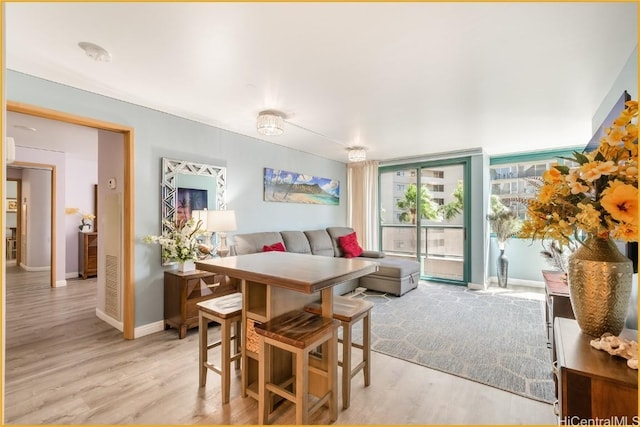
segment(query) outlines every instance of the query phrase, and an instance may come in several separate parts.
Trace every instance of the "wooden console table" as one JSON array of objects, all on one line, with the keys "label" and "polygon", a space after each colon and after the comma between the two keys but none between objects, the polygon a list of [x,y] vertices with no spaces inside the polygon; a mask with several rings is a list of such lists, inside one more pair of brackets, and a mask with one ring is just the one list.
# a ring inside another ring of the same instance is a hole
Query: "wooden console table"
[{"label": "wooden console table", "polygon": [[79,256],[79,274],[84,280],[91,276],[96,276],[98,272],[98,232],[78,232],[79,240],[79,246],[78,250]]},{"label": "wooden console table", "polygon": [[238,291],[238,282],[223,275],[217,275],[206,271],[180,272],[172,270],[164,272],[164,310],[165,328],[172,327],[178,329],[179,338],[183,339],[186,335],[187,329],[197,326],[199,321],[197,303],[203,301],[233,293]]},{"label": "wooden console table", "polygon": [[[285,252],[264,252],[195,262],[197,268],[240,279],[242,283],[243,301],[242,368],[242,395],[258,399],[257,387],[258,371],[257,337],[253,328],[254,324],[268,321],[277,316],[295,309],[301,309],[308,303],[320,300],[321,304],[322,316],[331,318],[333,313],[333,286],[377,271],[379,266],[376,262],[353,258],[340,258]],[[274,377],[286,378],[290,376],[291,364],[289,355],[283,354],[282,357],[273,356],[272,361],[277,360],[271,367]],[[310,388],[317,391],[316,395],[322,395],[321,390],[326,389],[326,384],[310,375]]]},{"label": "wooden console table", "polygon": [[565,273],[558,271],[554,271],[544,270],[542,274],[545,282],[545,290],[546,308],[545,312],[547,332],[548,347],[552,349],[552,360],[556,362],[556,356],[554,347],[554,324],[556,317],[575,319],[570,300],[569,289],[567,283],[561,278]]},{"label": "wooden console table", "polygon": [[[560,425],[592,425],[597,424],[620,425],[636,425],[638,421],[638,371],[628,368],[625,359],[591,347],[589,342],[595,337],[582,333],[575,320],[558,317],[555,321],[554,331],[557,351],[558,408]],[[637,331],[625,329],[620,336],[637,341]]]}]

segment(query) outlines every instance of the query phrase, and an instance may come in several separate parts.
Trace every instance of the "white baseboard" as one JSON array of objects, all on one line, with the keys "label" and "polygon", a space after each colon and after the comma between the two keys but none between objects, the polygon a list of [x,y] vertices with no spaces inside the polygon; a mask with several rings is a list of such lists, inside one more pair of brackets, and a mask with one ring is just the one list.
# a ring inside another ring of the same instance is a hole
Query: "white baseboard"
[{"label": "white baseboard", "polygon": [[[544,281],[537,281],[520,279],[516,279],[508,278],[508,285],[521,286],[531,287],[536,288],[544,288],[545,286]],[[497,285],[498,281],[496,276],[492,276],[488,278],[491,285]]]},{"label": "white baseboard", "polygon": [[80,276],[78,272],[68,272],[65,274],[65,278],[68,279],[75,279],[79,277]]},{"label": "white baseboard", "polygon": [[105,313],[101,310],[97,308],[96,309],[96,316],[105,322],[122,332],[123,332],[123,323],[114,319]]},{"label": "white baseboard", "polygon": [[158,332],[164,331],[165,325],[164,319],[161,321],[155,322],[138,327],[135,328],[134,333],[134,338],[138,338]]},{"label": "white baseboard", "polygon": [[[134,328],[134,339],[140,338],[144,336],[163,331],[165,324],[164,320],[155,322],[138,327]],[[96,308],[96,316],[118,330],[122,332],[123,330],[123,323],[112,318],[102,311]]]},{"label": "white baseboard", "polygon": [[479,284],[468,282],[467,285],[468,289],[475,290],[486,290],[487,286],[483,284]]},{"label": "white baseboard", "polygon": [[36,267],[31,267],[26,265],[22,263],[20,263],[20,267],[27,271],[34,272],[46,271],[50,271],[50,266]]},{"label": "white baseboard", "polygon": [[57,280],[55,283],[55,287],[63,287],[67,286],[67,282],[66,279],[64,280]]}]

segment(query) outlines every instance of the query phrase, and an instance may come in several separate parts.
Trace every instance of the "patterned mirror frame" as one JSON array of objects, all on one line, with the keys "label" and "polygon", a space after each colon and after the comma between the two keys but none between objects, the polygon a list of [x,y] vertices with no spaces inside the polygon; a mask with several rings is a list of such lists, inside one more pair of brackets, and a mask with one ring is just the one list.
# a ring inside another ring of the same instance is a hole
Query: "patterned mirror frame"
[{"label": "patterned mirror frame", "polygon": [[[162,166],[161,221],[162,233],[171,231],[173,222],[177,209],[177,193],[178,189],[176,182],[178,175],[194,175],[206,177],[210,177],[215,180],[216,184],[215,205],[217,210],[226,210],[226,168],[222,167],[166,158],[162,158]],[[163,265],[173,264],[162,260]]]}]

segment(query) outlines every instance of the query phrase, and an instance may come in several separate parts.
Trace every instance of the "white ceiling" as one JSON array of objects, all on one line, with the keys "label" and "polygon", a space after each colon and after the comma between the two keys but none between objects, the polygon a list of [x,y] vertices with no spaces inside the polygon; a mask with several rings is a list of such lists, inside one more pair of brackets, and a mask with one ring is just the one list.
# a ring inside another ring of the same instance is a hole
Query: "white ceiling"
[{"label": "white ceiling", "polygon": [[[637,43],[637,3],[590,2],[408,3],[53,3],[6,2],[6,64],[9,69],[156,109],[331,159],[346,161],[345,147],[355,145],[367,146],[369,159],[385,160],[479,147],[492,154],[587,144],[592,132],[592,118]],[[262,137],[255,130],[257,113],[266,109],[278,109],[288,115],[284,136]],[[77,45],[84,40],[105,47],[114,57],[110,63],[93,61]]]}]

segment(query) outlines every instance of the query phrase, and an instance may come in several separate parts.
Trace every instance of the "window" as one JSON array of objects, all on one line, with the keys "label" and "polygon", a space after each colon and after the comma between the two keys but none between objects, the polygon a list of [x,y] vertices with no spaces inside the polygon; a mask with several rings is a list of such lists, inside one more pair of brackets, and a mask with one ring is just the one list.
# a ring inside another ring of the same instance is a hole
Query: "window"
[{"label": "window", "polygon": [[554,164],[566,164],[571,167],[575,165],[565,162],[557,156],[569,156],[573,150],[569,149],[531,155],[504,157],[491,159],[490,173],[491,183],[491,194],[499,197],[501,201],[521,218],[524,219],[526,215],[526,205],[515,200],[534,198],[538,188],[527,179],[540,176]]}]

